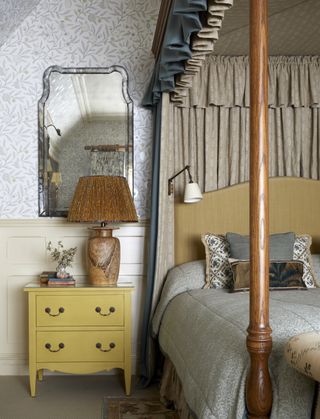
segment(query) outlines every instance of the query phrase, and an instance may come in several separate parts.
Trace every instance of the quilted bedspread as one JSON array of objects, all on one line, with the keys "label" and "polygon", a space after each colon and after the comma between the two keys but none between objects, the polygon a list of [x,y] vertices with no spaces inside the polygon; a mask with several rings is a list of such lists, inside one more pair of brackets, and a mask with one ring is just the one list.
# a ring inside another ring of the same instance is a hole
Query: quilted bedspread
[{"label": "quilted bedspread", "polygon": [[[203,285],[204,265],[197,262],[171,271],[153,320],[153,333],[158,336],[161,349],[172,361],[183,386],[184,394],[190,408],[198,419],[241,419],[246,417],[245,408],[245,381],[249,365],[249,356],[246,349],[246,339],[249,320],[249,293],[230,293],[226,290],[208,289],[199,289]],[[309,419],[311,415],[314,387],[314,382],[290,367],[286,362],[284,356],[284,346],[291,336],[307,331],[320,331],[320,289],[312,289],[304,291],[271,291],[270,296],[270,324],[272,328],[273,348],[269,363],[273,388],[273,398],[272,419]]]}]

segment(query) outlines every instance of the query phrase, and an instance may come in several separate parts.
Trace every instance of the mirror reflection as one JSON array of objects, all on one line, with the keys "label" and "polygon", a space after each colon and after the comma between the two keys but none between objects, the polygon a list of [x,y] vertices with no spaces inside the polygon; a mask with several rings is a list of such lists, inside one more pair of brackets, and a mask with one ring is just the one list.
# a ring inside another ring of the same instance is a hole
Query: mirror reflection
[{"label": "mirror reflection", "polygon": [[44,74],[44,93],[39,103],[39,215],[44,216],[66,216],[79,177],[91,175],[106,175],[125,176],[132,190],[133,183],[132,128],[132,102],[128,94],[127,73],[120,65],[103,69],[69,69],[57,67],[50,67]]}]

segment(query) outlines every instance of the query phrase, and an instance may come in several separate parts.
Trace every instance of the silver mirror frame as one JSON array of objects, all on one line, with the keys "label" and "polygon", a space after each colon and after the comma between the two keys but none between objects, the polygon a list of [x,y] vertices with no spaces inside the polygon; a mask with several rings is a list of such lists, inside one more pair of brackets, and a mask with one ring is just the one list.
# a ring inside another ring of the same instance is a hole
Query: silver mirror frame
[{"label": "silver mirror frame", "polygon": [[49,183],[47,171],[48,142],[44,132],[45,104],[50,94],[50,76],[52,72],[58,72],[62,74],[109,74],[116,71],[120,73],[122,77],[122,91],[123,97],[126,102],[128,110],[128,145],[131,145],[131,152],[127,153],[125,170],[127,174],[130,169],[132,173],[131,180],[129,186],[134,197],[134,174],[133,119],[133,101],[128,92],[128,74],[124,67],[118,65],[114,65],[109,67],[102,67],[98,68],[90,67],[69,68],[57,66],[51,66],[46,69],[43,76],[43,93],[38,103],[38,213],[40,217],[66,217],[69,211],[61,211],[50,208],[49,195]]}]

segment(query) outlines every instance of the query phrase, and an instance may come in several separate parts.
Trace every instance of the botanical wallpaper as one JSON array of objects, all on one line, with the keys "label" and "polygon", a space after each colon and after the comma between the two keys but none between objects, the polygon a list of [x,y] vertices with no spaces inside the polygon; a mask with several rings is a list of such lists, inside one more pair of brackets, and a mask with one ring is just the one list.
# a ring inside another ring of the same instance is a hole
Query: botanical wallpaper
[{"label": "botanical wallpaper", "polygon": [[41,1],[39,0],[2,0],[0,3],[0,45],[2,45],[6,40],[10,33],[14,31],[35,6]]},{"label": "botanical wallpaper", "polygon": [[129,90],[134,102],[134,118],[135,188],[134,197],[138,213],[141,218],[148,217],[150,188],[151,162],[152,114],[139,105],[151,75],[153,64],[151,49],[152,40],[160,4],[160,0],[71,0],[41,0],[14,32],[9,36],[0,48],[0,86],[1,90],[0,105],[0,218],[34,218],[38,216],[37,164],[38,160],[37,147],[37,103],[42,93],[42,76],[45,69],[53,64],[68,67],[103,67],[117,64],[122,65],[127,69],[129,76]]}]

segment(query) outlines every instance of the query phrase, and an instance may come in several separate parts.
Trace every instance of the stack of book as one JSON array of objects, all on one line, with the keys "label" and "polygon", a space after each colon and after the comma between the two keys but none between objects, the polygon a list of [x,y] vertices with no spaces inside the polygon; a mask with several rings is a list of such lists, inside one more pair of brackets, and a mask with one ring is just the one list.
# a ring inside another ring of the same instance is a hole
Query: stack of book
[{"label": "stack of book", "polygon": [[43,271],[40,275],[40,283],[43,284],[47,284],[50,277],[51,278],[55,278],[56,276],[56,272],[54,271]]},{"label": "stack of book", "polygon": [[60,285],[58,286],[65,285],[75,285],[75,280],[73,276],[69,275],[63,278],[58,278],[57,276],[57,272],[53,271],[43,271],[40,275],[40,283],[44,285]]},{"label": "stack of book", "polygon": [[69,275],[69,276],[63,278],[53,277],[48,278],[48,285],[51,286],[49,285],[70,286],[75,285],[75,280],[73,276]]}]

